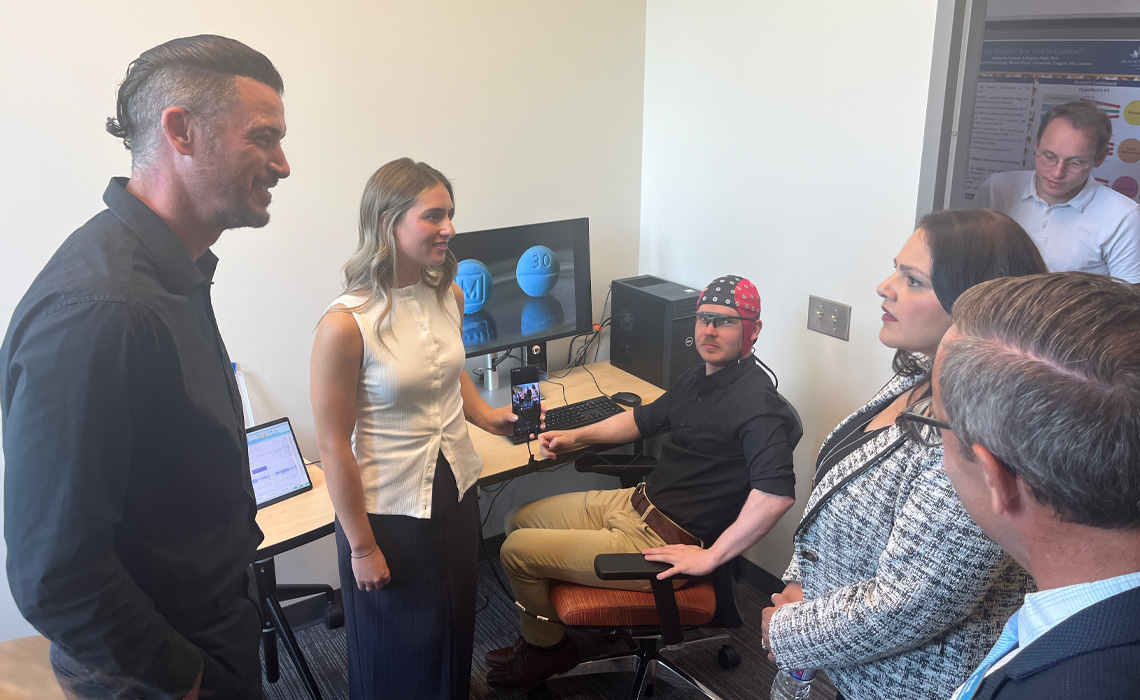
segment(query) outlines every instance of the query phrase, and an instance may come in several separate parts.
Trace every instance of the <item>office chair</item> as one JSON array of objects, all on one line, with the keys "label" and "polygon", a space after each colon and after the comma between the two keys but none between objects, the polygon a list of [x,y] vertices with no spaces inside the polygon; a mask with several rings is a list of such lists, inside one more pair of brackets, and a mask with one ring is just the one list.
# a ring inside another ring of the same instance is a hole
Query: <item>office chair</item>
[{"label": "office chair", "polygon": [[639,456],[643,449],[643,443],[640,439],[634,442],[635,456],[610,454],[602,455],[592,452],[584,454],[576,459],[574,463],[576,471],[584,473],[596,473],[618,477],[622,488],[630,488],[638,486],[650,474],[657,464],[656,458],[648,456]]},{"label": "office chair", "polygon": [[[556,581],[551,581],[550,598],[560,620],[570,629],[624,639],[633,643],[634,648],[585,659],[572,669],[551,679],[615,671],[633,671],[635,675],[630,699],[639,700],[651,696],[658,669],[664,669],[712,700],[720,700],[719,696],[691,675],[661,656],[663,651],[677,649],[690,644],[726,640],[727,634],[686,641],[685,632],[701,628],[736,628],[744,625],[733,595],[732,563],[725,564],[705,578],[693,580],[676,591],[672,580],[658,581],[656,575],[668,568],[666,564],[647,562],[641,554],[599,554],[595,559],[595,572],[601,580],[649,580],[652,593],[600,588]],[[718,662],[726,669],[740,664],[740,656],[730,645],[723,645],[718,652]]]},{"label": "office chair", "polygon": [[[651,593],[593,587],[551,580],[550,597],[559,618],[568,628],[627,640],[634,645],[632,649],[585,659],[574,668],[547,680],[604,672],[633,671],[635,675],[631,698],[637,700],[650,696],[658,669],[665,669],[712,700],[720,697],[696,679],[661,656],[661,652],[690,644],[725,640],[727,633],[685,642],[685,632],[700,628],[737,628],[744,625],[734,595],[733,562],[726,563],[708,576],[693,580],[675,591],[673,580],[657,581],[656,575],[668,568],[666,564],[647,562],[641,554],[599,554],[595,559],[595,572],[601,580],[648,580],[652,589]],[[629,456],[588,454],[575,461],[575,470],[619,476],[624,487],[634,486],[652,471],[657,461],[651,458],[639,458],[635,464]],[[723,668],[733,668],[740,664],[740,656],[730,645],[723,645],[718,652],[718,661]],[[550,690],[543,685],[535,695],[541,696]]]}]

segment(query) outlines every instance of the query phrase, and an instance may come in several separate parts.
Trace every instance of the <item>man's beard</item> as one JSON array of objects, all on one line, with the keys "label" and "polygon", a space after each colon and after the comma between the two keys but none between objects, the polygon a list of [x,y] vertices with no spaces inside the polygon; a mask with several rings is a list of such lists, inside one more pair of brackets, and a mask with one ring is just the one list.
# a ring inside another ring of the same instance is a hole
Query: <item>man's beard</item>
[{"label": "man's beard", "polygon": [[266,226],[271,218],[267,210],[261,211],[256,209],[247,201],[238,201],[229,203],[213,212],[211,218],[211,223],[221,229],[226,230],[240,228],[260,228]]}]

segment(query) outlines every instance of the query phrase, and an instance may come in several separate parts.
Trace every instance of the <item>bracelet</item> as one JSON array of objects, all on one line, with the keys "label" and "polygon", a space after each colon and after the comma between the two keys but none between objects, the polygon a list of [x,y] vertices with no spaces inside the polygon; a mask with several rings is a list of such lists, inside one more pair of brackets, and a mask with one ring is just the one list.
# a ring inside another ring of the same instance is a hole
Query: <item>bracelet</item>
[{"label": "bracelet", "polygon": [[361,559],[369,557],[373,553],[378,549],[378,545],[374,545],[373,549],[365,554],[358,556],[350,553],[350,559]]}]

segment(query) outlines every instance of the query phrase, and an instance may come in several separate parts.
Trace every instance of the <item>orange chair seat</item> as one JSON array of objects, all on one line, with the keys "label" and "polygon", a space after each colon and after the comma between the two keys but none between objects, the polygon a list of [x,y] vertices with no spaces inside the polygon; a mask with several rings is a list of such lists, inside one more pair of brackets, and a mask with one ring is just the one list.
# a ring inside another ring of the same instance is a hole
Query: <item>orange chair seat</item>
[{"label": "orange chair seat", "polygon": [[[589,627],[626,627],[657,626],[659,622],[653,593],[591,587],[552,580],[550,587],[550,598],[560,620],[566,625]],[[707,625],[712,619],[717,605],[712,582],[700,581],[691,583],[676,591],[676,599],[682,626],[694,626]]]}]

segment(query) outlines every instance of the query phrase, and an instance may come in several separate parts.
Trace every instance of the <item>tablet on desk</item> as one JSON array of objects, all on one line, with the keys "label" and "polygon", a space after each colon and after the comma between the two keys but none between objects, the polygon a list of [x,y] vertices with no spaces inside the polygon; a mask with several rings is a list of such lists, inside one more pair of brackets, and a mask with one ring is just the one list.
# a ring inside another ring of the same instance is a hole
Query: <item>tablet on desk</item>
[{"label": "tablet on desk", "polygon": [[312,484],[306,468],[288,418],[284,417],[279,419],[247,429],[247,443],[251,476],[258,509],[311,490]]}]

